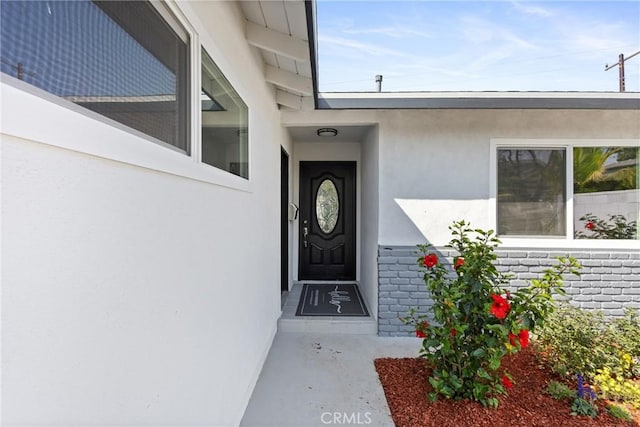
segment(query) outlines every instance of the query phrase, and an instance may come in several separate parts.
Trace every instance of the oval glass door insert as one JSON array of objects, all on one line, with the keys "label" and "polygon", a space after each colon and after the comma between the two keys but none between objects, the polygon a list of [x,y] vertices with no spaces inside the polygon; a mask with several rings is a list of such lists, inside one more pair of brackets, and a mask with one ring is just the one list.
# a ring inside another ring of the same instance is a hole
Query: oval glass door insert
[{"label": "oval glass door insert", "polygon": [[325,234],[329,234],[334,230],[337,223],[340,209],[337,189],[334,183],[329,179],[325,179],[318,188],[316,199],[316,211],[317,221],[320,228]]}]

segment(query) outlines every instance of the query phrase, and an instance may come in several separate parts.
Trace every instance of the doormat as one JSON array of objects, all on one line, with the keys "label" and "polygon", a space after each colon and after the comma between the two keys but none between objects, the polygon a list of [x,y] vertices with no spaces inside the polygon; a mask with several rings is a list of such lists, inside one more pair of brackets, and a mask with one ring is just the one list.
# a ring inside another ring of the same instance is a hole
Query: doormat
[{"label": "doormat", "polygon": [[359,316],[368,317],[369,314],[363,299],[356,284],[304,284],[295,316]]}]

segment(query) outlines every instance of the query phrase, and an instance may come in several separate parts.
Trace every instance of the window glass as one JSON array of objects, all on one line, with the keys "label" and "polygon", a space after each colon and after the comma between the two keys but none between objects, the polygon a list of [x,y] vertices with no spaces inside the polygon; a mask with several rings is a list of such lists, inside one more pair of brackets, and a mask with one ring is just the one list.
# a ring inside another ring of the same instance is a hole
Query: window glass
[{"label": "window glass", "polygon": [[640,209],[638,165],[638,147],[574,147],[573,152],[574,228],[575,237],[582,239],[638,239],[637,229],[638,213]]},{"label": "window glass", "polygon": [[202,49],[202,85],[201,100],[202,122],[202,161],[206,163],[244,178],[248,178],[248,108],[224,76],[204,49]]},{"label": "window glass", "polygon": [[117,121],[187,152],[189,151],[188,128],[189,83],[188,38],[185,31],[174,24],[170,26],[150,3],[139,1],[79,1],[3,1],[0,10],[0,51],[2,72]]},{"label": "window glass", "polygon": [[499,149],[497,163],[497,222],[499,235],[522,236],[566,236],[566,208],[565,149],[522,149]]},{"label": "window glass", "polygon": [[316,206],[316,215],[318,224],[321,230],[326,234],[330,234],[335,228],[337,224],[340,212],[340,205],[338,192],[335,185],[331,179],[325,179],[321,184],[318,189],[315,202]]}]

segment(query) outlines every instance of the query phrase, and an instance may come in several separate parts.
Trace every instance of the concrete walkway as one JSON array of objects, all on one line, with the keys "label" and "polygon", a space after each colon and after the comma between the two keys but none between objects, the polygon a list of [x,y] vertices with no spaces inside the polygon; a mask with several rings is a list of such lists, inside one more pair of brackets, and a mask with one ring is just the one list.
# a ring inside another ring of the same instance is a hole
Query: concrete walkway
[{"label": "concrete walkway", "polygon": [[287,332],[279,329],[243,418],[241,425],[246,427],[261,426],[281,427],[288,426],[362,425],[381,426],[394,426],[383,391],[373,364],[374,358],[387,357],[416,357],[422,340],[414,338],[397,338],[379,337],[373,334],[353,334],[313,332]]}]

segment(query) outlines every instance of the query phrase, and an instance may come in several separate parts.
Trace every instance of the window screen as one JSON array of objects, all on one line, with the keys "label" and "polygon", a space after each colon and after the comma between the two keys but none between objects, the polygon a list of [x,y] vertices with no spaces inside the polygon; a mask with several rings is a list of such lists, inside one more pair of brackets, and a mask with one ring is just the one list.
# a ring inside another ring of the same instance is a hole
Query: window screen
[{"label": "window screen", "polygon": [[151,3],[139,1],[81,1],[2,1],[0,9],[0,51],[2,72],[110,118],[189,153],[188,111],[189,99],[188,36],[174,21],[170,26]]}]

